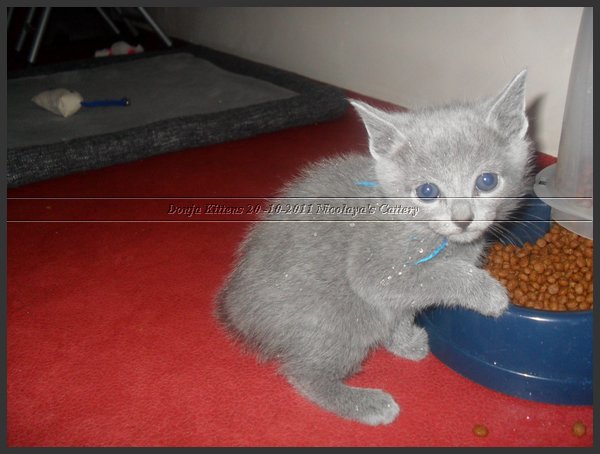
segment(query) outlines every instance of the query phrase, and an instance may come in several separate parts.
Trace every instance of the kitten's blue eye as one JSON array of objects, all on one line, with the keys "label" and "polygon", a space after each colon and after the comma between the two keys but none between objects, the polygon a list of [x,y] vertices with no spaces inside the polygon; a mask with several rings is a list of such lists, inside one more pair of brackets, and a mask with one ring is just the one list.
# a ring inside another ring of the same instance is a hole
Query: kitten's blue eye
[{"label": "kitten's blue eye", "polygon": [[416,188],[416,195],[421,199],[425,201],[432,201],[439,196],[439,188],[435,184],[431,183],[426,183],[421,185]]},{"label": "kitten's blue eye", "polygon": [[492,173],[486,173],[488,172],[482,174],[477,178],[476,182],[476,186],[479,190],[484,191],[489,191],[495,188],[498,182],[498,178],[496,174]]}]

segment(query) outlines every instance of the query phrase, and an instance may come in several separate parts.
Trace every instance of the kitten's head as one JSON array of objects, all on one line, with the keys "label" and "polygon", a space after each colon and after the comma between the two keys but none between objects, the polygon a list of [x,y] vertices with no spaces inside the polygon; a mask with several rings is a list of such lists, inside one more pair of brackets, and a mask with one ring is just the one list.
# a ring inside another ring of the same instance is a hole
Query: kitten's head
[{"label": "kitten's head", "polygon": [[528,122],[525,112],[524,90],[526,74],[524,69],[495,98],[473,104],[458,104],[407,112],[391,113],[380,110],[358,101],[351,101],[365,123],[369,138],[369,149],[375,161],[375,169],[380,186],[387,197],[406,197],[404,204],[411,203],[419,208],[419,217],[432,231],[447,237],[451,241],[465,243],[478,239],[495,220],[503,220],[517,205],[518,201],[512,198],[521,196],[526,192],[530,167],[530,143],[526,136]]}]

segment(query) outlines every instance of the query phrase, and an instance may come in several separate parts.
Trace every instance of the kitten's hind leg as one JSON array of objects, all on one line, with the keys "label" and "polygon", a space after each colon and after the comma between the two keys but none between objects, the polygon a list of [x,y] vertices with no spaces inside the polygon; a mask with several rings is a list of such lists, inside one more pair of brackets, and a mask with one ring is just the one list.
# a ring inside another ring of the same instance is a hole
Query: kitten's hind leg
[{"label": "kitten's hind leg", "polygon": [[308,376],[304,373],[300,376],[288,376],[288,380],[302,395],[323,408],[344,418],[358,421],[370,425],[390,424],[399,414],[400,408],[391,396],[383,390],[352,387],[345,385],[342,381],[320,376]]},{"label": "kitten's hind leg", "polygon": [[411,318],[407,318],[400,321],[392,334],[385,344],[386,349],[395,355],[415,361],[423,360],[429,353],[428,335],[424,328],[416,326]]}]

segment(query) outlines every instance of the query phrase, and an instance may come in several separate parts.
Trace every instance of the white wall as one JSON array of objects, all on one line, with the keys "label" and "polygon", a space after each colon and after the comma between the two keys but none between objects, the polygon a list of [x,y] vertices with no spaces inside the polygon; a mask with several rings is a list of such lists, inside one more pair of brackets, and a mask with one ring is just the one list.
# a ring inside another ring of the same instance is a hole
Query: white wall
[{"label": "white wall", "polygon": [[528,104],[539,101],[536,119],[536,139],[541,150],[552,155],[557,154],[569,76],[582,8],[578,7],[502,7],[498,8],[450,7],[214,7],[180,8],[148,8],[160,25],[172,36],[268,64],[361,93],[409,107],[442,103],[456,98],[469,99],[496,94],[521,68],[528,67]]}]

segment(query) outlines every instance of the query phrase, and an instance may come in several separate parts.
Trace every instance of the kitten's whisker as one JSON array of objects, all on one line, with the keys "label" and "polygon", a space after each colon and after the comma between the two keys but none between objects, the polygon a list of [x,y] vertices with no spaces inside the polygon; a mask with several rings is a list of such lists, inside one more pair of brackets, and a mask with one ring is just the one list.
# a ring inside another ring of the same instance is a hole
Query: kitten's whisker
[{"label": "kitten's whisker", "polygon": [[508,229],[500,224],[493,224],[493,227],[497,228],[501,233],[505,233],[506,235],[505,239],[509,241],[512,245],[518,246],[519,242],[519,238],[512,232]]},{"label": "kitten's whisker", "polygon": [[491,228],[490,227],[489,232],[496,240],[497,241],[490,240],[489,243],[488,247],[493,244],[497,242],[503,243],[502,242],[504,241],[504,237],[501,234],[501,233]]},{"label": "kitten's whisker", "polygon": [[534,223],[529,221],[525,221],[524,223],[526,227],[530,229],[540,236],[542,236],[546,233],[545,229]]},{"label": "kitten's whisker", "polygon": [[[505,239],[504,238],[501,231],[499,231],[495,225],[493,225],[488,228],[488,232],[497,240],[501,242]],[[494,241],[490,241],[490,245],[492,243],[494,243]]]},{"label": "kitten's whisker", "polygon": [[[539,221],[547,222],[549,220],[544,218],[543,218],[538,215],[532,213],[528,213],[528,216],[534,218]],[[519,220],[519,218],[517,218],[517,213],[515,212],[510,212],[512,213],[507,214],[507,218],[513,218],[511,219]],[[527,220],[529,219],[524,219]]]},{"label": "kitten's whisker", "polygon": [[529,215],[532,217],[540,219],[538,220],[530,220],[520,219],[516,218],[514,214],[511,214],[505,217],[508,218],[504,221],[512,222],[519,221],[524,227],[529,229],[537,234],[541,236],[546,233],[546,229],[538,225],[543,223],[546,224],[548,220],[535,215]]}]

